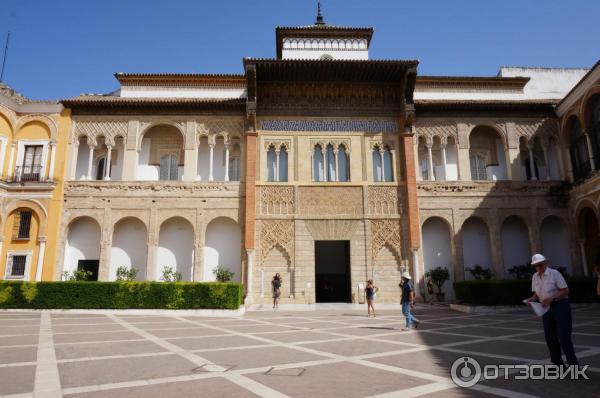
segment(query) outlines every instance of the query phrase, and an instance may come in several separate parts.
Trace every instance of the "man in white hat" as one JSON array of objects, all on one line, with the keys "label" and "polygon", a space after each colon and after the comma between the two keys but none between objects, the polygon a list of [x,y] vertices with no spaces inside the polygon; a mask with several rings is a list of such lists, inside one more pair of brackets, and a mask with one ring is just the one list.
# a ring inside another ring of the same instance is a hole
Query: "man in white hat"
[{"label": "man in white hat", "polygon": [[558,366],[564,365],[561,353],[561,347],[567,359],[569,365],[578,365],[578,361],[575,354],[571,338],[572,328],[572,322],[571,311],[568,298],[569,290],[566,282],[561,273],[554,269],[548,267],[546,258],[540,254],[534,254],[531,263],[536,270],[532,278],[532,291],[535,293],[525,302],[539,301],[543,307],[549,307],[548,311],[542,316],[546,342],[549,349],[552,363]]},{"label": "man in white hat", "polygon": [[417,328],[419,324],[419,320],[412,315],[411,310],[414,305],[416,296],[411,280],[412,279],[410,275],[407,271],[404,271],[401,276],[402,280],[400,284],[402,291],[402,296],[401,300],[402,308],[402,312],[406,319],[406,327],[402,330],[408,330],[412,327]]}]

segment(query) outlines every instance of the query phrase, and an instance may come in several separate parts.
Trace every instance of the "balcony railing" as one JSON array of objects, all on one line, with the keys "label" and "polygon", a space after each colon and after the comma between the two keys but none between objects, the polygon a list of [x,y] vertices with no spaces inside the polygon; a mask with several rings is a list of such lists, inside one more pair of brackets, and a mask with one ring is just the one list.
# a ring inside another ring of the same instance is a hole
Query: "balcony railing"
[{"label": "balcony railing", "polygon": [[14,174],[10,180],[13,182],[42,182],[46,179],[42,175],[42,166],[36,165],[31,166],[16,166]]}]

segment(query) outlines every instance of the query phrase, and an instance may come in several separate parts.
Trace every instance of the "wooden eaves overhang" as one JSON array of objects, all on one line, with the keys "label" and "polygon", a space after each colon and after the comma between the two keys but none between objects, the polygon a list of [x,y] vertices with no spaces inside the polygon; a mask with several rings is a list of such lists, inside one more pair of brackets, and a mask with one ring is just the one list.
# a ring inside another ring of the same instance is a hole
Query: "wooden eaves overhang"
[{"label": "wooden eaves overhang", "polygon": [[555,107],[558,102],[557,100],[415,100],[415,110],[417,117],[425,116],[444,115],[489,115],[493,114],[538,116],[549,117],[554,116],[554,111]]}]

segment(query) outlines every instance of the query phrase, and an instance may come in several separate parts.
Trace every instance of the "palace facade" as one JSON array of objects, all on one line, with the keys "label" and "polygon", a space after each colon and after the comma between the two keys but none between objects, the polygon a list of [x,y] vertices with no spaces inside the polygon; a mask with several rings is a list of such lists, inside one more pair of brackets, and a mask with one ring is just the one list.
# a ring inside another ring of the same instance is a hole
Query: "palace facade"
[{"label": "palace facade", "polygon": [[[162,280],[165,269],[172,268],[188,281],[211,281],[215,267],[228,267],[247,288],[247,302],[259,302],[270,295],[270,280],[275,273],[283,275],[283,303],[358,302],[364,282],[372,277],[380,288],[379,301],[398,302],[400,272],[407,270],[420,282],[425,272],[440,265],[449,269],[452,281],[471,278],[467,269],[479,265],[492,271],[497,278],[510,277],[509,268],[529,263],[532,252],[543,252],[553,265],[565,267],[570,274],[588,275],[597,260],[600,235],[598,224],[600,213],[597,169],[600,165],[600,63],[589,69],[503,68],[493,77],[417,76],[418,60],[371,60],[368,53],[374,29],[341,27],[326,24],[320,15],[314,25],[276,28],[276,59],[244,58],[242,75],[116,73],[119,88],[110,94],[84,95],[26,109],[2,106],[0,165],[5,164],[2,176],[3,276],[15,278],[8,266],[21,241],[15,238],[15,209],[30,209],[35,241],[28,241],[33,255],[20,279],[61,280],[63,273],[85,268],[100,280],[115,280],[118,267],[135,268],[140,280]],[[37,179],[14,181],[15,170],[25,170],[30,164],[42,167]],[[29,154],[27,139],[41,142],[41,155]],[[447,298],[452,299],[451,283],[445,284]]]}]

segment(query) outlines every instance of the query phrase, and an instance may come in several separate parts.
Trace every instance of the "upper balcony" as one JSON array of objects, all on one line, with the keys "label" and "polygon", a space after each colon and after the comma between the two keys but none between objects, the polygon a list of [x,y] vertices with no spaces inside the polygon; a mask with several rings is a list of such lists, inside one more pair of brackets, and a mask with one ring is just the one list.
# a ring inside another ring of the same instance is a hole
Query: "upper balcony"
[{"label": "upper balcony", "polygon": [[496,196],[523,197],[524,199],[529,196],[562,196],[567,195],[569,184],[562,181],[418,181],[417,186],[417,193],[419,197],[475,197]]}]

